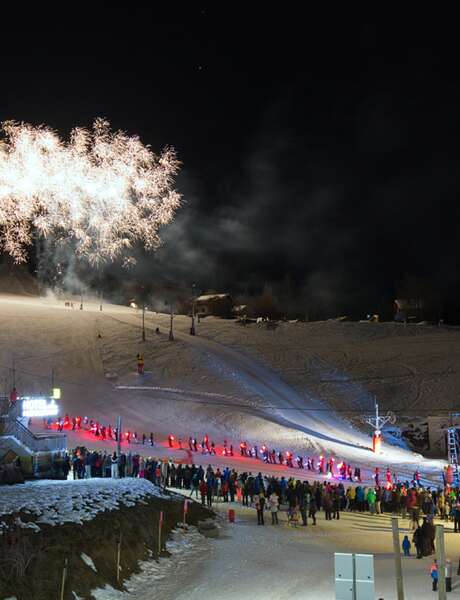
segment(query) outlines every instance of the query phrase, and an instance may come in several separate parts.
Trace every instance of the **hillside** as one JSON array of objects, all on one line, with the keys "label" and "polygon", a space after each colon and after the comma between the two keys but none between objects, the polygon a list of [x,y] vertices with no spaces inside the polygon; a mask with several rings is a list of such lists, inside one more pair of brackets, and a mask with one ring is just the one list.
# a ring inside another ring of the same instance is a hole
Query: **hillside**
[{"label": "hillside", "polygon": [[[23,485],[2,488],[0,503],[0,598],[16,598],[20,600],[48,600],[60,596],[64,560],[68,562],[64,599],[69,600],[95,598],[95,588],[121,589],[124,583],[131,587],[136,580],[127,580],[147,565],[155,581],[170,577],[174,563],[167,558],[176,551],[183,551],[202,540],[197,532],[172,531],[182,519],[183,497],[161,490],[145,479],[95,479],[89,480],[29,482]],[[188,515],[188,524],[195,524],[211,514],[197,503],[192,503]],[[164,513],[161,555],[158,548],[160,510]],[[120,541],[120,578],[117,582],[117,550]],[[159,562],[151,561],[160,557]]]},{"label": "hillside", "polygon": [[[168,341],[169,315],[146,313],[147,342],[141,342],[141,311],[108,304],[100,312],[98,303],[84,300],[84,309],[66,307],[64,300],[19,298],[5,295],[0,300],[2,340],[0,363],[5,384],[11,385],[14,365],[17,387],[21,393],[47,392],[53,383],[61,387],[63,413],[86,415],[113,426],[117,415],[122,415],[125,429],[142,433],[154,432],[156,439],[165,439],[169,432],[186,440],[191,434],[200,438],[207,433],[220,445],[225,439],[237,447],[241,439],[275,448],[306,452],[332,452],[339,458],[373,465],[376,459],[369,451],[369,432],[356,421],[356,409],[370,411],[374,392],[384,408],[412,411],[435,407],[447,407],[453,398],[458,376],[456,367],[460,348],[460,335],[456,330],[387,324],[349,323],[287,323],[269,331],[262,325],[242,326],[235,322],[207,319],[198,324],[198,336],[189,336],[190,318],[174,318],[175,342]],[[383,464],[392,463],[410,471],[420,456],[395,448],[379,459]],[[141,378],[136,372],[136,355],[139,351],[145,354],[146,374]],[[355,411],[347,417],[330,409]],[[440,463],[425,463],[439,473]]]}]

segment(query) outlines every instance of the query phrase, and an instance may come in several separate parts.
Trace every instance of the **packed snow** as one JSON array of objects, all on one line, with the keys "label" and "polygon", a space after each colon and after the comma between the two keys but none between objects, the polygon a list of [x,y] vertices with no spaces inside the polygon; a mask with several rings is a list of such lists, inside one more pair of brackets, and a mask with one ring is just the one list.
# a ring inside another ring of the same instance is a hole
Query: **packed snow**
[{"label": "packed snow", "polygon": [[[92,519],[98,514],[107,510],[117,509],[120,505],[133,506],[144,498],[163,495],[159,488],[145,479],[106,479],[98,479],[57,481],[47,480],[28,482],[23,485],[3,486],[0,496],[0,516],[21,513],[31,516],[31,521],[24,522],[17,516],[16,525],[40,531],[40,524],[59,525],[66,523],[76,523],[81,524]],[[5,526],[4,521],[0,533]]]}]

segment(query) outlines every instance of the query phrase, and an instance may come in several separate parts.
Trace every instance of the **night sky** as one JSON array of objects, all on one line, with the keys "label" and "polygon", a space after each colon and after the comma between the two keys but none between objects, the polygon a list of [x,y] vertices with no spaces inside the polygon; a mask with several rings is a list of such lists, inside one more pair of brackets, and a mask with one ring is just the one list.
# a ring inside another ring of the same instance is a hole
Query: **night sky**
[{"label": "night sky", "polygon": [[96,116],[108,117],[114,128],[121,128],[159,151],[166,143],[175,147],[183,164],[177,185],[185,200],[175,222],[163,231],[164,246],[153,256],[140,253],[135,277],[174,281],[187,286],[197,281],[199,288],[238,292],[259,290],[264,284],[287,280],[330,314],[348,312],[358,315],[381,309],[400,293],[424,293],[441,298],[444,316],[458,321],[459,272],[457,267],[459,218],[460,99],[458,27],[454,15],[416,12],[386,5],[369,12],[341,3],[327,3],[321,13],[299,3],[278,4],[275,9],[261,3],[249,8],[241,3],[188,3],[170,3],[168,9],[131,3],[116,8],[110,3],[61,5],[61,9],[24,8],[2,18],[2,42],[0,118],[48,124],[65,136],[76,124],[89,126]]}]

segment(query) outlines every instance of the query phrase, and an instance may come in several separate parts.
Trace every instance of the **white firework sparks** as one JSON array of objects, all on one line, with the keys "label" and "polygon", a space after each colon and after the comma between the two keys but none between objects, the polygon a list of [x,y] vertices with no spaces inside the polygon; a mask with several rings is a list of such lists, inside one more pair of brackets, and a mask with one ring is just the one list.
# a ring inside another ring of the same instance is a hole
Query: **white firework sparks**
[{"label": "white firework sparks", "polygon": [[97,118],[92,130],[77,128],[72,131],[69,143],[62,141],[55,132],[44,126],[37,127],[11,121],[2,123],[3,140],[0,138],[0,247],[12,256],[17,263],[27,260],[27,249],[32,244],[34,230],[44,237],[53,234],[74,239],[77,254],[92,264],[113,260],[123,253],[128,260],[134,260],[128,251],[139,241],[147,249],[155,248],[159,243],[158,229],[171,221],[180,203],[180,195],[172,188],[179,164],[173,149],[167,148],[158,156],[136,136],[129,136],[122,131],[112,132],[107,121]]}]

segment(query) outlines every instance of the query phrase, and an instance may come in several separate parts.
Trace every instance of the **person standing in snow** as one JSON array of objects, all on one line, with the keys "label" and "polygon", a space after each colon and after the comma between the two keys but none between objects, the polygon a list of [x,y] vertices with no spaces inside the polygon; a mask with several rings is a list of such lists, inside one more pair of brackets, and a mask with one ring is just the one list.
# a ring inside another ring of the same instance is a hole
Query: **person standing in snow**
[{"label": "person standing in snow", "polygon": [[376,511],[376,492],[374,488],[370,487],[367,493],[367,497],[366,499],[368,503],[370,513],[373,515]]},{"label": "person standing in snow", "polygon": [[258,525],[264,525],[264,514],[265,498],[262,492],[261,493],[254,496],[254,500],[255,506],[257,513]]},{"label": "person standing in snow", "polygon": [[432,591],[437,591],[438,587],[438,568],[437,561],[435,558],[430,568],[430,574],[432,581]]},{"label": "person standing in snow", "polygon": [[198,500],[199,486],[199,480],[198,473],[196,473],[192,476],[191,483],[191,490],[190,497],[192,497],[195,491],[196,497]]},{"label": "person standing in snow", "polygon": [[273,491],[270,496],[268,501],[272,519],[272,525],[278,525],[278,516],[279,502],[279,498],[275,491]]},{"label": "person standing in snow", "polygon": [[413,537],[413,541],[416,548],[417,554],[417,559],[421,559],[423,555],[423,534],[422,530],[420,526],[418,526],[414,532]]},{"label": "person standing in snow", "polygon": [[311,494],[310,498],[309,511],[308,516],[312,518],[313,524],[314,525],[316,525],[316,513],[318,509],[316,498],[315,494]]},{"label": "person standing in snow", "polygon": [[200,483],[199,485],[199,489],[201,496],[202,505],[205,506],[206,499],[207,495],[207,485],[205,480],[203,479]]},{"label": "person standing in snow", "polygon": [[460,534],[460,503],[458,500],[452,510],[454,519],[454,532],[459,532]]},{"label": "person standing in snow", "polygon": [[405,535],[402,542],[402,547],[404,554],[406,557],[410,556],[410,554],[411,544],[407,535]]},{"label": "person standing in snow", "polygon": [[445,571],[446,588],[446,592],[451,592],[452,590],[452,566],[450,558],[446,558]]},{"label": "person standing in snow", "polygon": [[144,358],[143,354],[139,353],[137,355],[137,371],[139,375],[143,375],[144,373]]},{"label": "person standing in snow", "polygon": [[214,476],[210,475],[207,480],[206,482],[207,488],[206,494],[207,502],[207,506],[208,508],[212,508],[212,504],[214,487]]},{"label": "person standing in snow", "polygon": [[341,501],[339,491],[335,489],[332,495],[332,508],[333,518],[339,520],[340,518],[340,507]]},{"label": "person standing in snow", "polygon": [[302,526],[307,526],[308,523],[307,518],[307,513],[309,506],[310,500],[310,496],[308,484],[307,485],[305,481],[301,484],[298,480],[296,487],[296,492],[298,489],[298,493],[297,497],[299,505],[299,508],[302,520]]},{"label": "person standing in snow", "polygon": [[124,478],[126,474],[126,470],[127,460],[126,455],[122,452],[118,458],[119,476],[120,478]]},{"label": "person standing in snow", "polygon": [[114,452],[111,459],[111,477],[113,478],[117,478],[119,477],[118,468],[118,460],[116,452]]},{"label": "person standing in snow", "polygon": [[326,492],[323,497],[323,507],[325,514],[325,519],[328,520],[332,520],[332,497],[330,493]]}]

